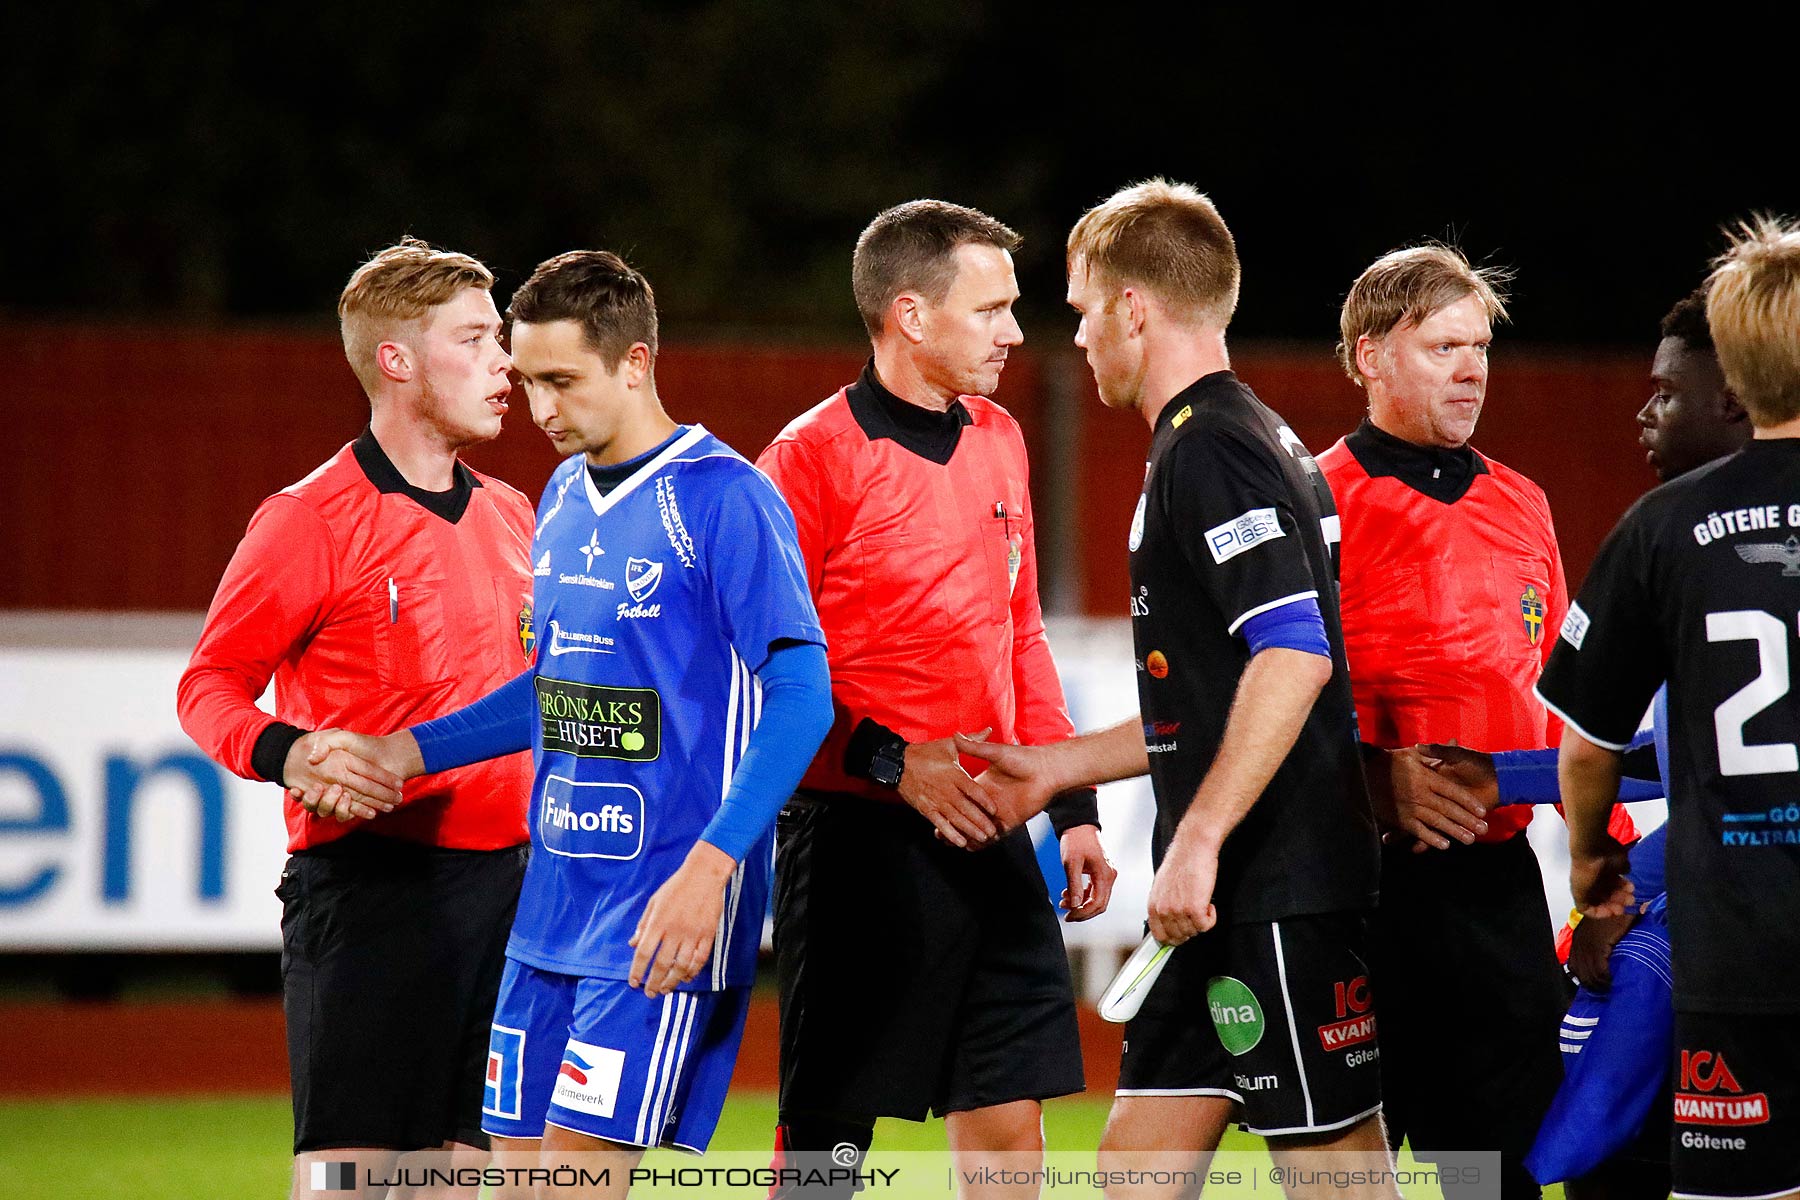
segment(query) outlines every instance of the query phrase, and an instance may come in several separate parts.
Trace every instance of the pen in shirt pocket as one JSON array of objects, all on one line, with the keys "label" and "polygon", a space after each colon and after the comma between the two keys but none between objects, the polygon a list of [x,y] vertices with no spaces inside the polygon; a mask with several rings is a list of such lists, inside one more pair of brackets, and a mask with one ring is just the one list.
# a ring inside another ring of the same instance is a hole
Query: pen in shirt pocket
[{"label": "pen in shirt pocket", "polygon": [[397,624],[398,618],[398,590],[395,582],[391,576],[387,582],[388,595],[390,614],[390,624]]}]

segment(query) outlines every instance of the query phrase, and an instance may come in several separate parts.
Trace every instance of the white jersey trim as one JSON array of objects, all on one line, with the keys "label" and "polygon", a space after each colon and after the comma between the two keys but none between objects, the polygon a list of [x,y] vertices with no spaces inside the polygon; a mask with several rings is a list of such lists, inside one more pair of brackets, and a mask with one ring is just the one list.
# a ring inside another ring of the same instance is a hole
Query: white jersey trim
[{"label": "white jersey trim", "polygon": [[1562,710],[1546,698],[1535,684],[1532,692],[1546,708],[1566,725],[1591,743],[1616,752],[1623,753],[1629,749],[1629,743],[1616,743],[1593,735]]},{"label": "white jersey trim", "polygon": [[651,1134],[654,1141],[659,1145],[666,1131],[670,1115],[679,1087],[699,1003],[697,996],[691,993],[675,993],[683,1001],[678,1006],[680,1027],[677,1038],[672,1068],[665,1069],[664,1077],[659,1087],[662,1095],[659,1100]]},{"label": "white jersey trim", "polygon": [[639,485],[659,471],[678,455],[689,449],[708,434],[703,425],[696,425],[605,495],[601,496],[584,464],[578,466],[590,504],[596,516],[602,516]]},{"label": "white jersey trim", "polygon": [[671,1015],[671,1002],[681,993],[673,993],[663,998],[661,1017],[649,1067],[646,1073],[640,1109],[635,1131],[637,1144],[644,1144],[651,1106],[652,1096],[658,1076],[658,1068],[664,1053]]},{"label": "white jersey trim", "polygon": [[1227,635],[1236,635],[1239,629],[1246,621],[1264,613],[1294,603],[1308,599],[1316,599],[1319,594],[1317,590],[1310,590],[1280,598],[1252,608],[1239,615],[1228,627]]},{"label": "white jersey trim", "polygon": [[1307,1128],[1312,1128],[1316,1119],[1300,1042],[1294,1010],[1290,995],[1281,934],[1280,921],[1270,922],[1281,993],[1305,1110]]},{"label": "white jersey trim", "polygon": [[1345,1128],[1366,1119],[1382,1110],[1382,1104],[1378,1103],[1372,1107],[1345,1119],[1326,1124],[1283,1128],[1263,1128],[1245,1124],[1244,1129],[1259,1136],[1283,1136],[1313,1133],[1325,1133]]},{"label": "white jersey trim", "polygon": [[1116,1089],[1114,1093],[1115,1097],[1215,1097],[1229,1099],[1239,1104],[1243,1103],[1242,1095],[1227,1089],[1201,1087],[1203,1088],[1135,1089]]}]

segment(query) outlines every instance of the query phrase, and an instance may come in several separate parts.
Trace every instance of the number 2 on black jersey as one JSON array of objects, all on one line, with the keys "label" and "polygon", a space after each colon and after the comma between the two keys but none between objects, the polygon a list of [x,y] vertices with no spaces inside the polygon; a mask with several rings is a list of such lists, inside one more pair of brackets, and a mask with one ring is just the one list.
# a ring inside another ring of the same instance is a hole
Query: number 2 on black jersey
[{"label": "number 2 on black jersey", "polygon": [[1707,642],[1756,641],[1759,659],[1759,675],[1715,708],[1714,722],[1721,773],[1727,776],[1791,773],[1800,770],[1800,748],[1791,742],[1746,745],[1743,728],[1748,721],[1788,694],[1790,687],[1790,659],[1786,626],[1777,618],[1761,610],[1735,610],[1706,614]]}]

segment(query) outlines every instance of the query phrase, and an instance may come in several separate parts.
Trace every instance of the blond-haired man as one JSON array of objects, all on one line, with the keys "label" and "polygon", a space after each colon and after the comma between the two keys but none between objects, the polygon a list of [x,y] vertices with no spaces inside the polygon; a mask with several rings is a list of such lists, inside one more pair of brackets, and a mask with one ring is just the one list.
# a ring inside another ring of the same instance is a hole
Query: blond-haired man
[{"label": "blond-haired man", "polygon": [[[262,503],[225,572],[177,697],[182,726],[207,753],[240,776],[284,784],[312,798],[285,801],[290,857],[281,878],[284,995],[295,1120],[296,1192],[304,1191],[308,1159],[352,1160],[378,1168],[396,1151],[487,1144],[480,1127],[490,1019],[525,861],[529,757],[519,755],[429,776],[400,787],[398,778],[339,749],[327,755],[314,731],[339,726],[384,732],[458,708],[518,674],[531,661],[531,506],[518,492],[461,464],[459,452],[498,435],[510,388],[490,272],[475,259],[408,239],[381,252],[354,273],[338,305],[346,354],[371,403],[370,425],[324,465]],[[255,706],[272,677],[276,716]]]},{"label": "blond-haired man", "polygon": [[[1364,962],[1365,916],[1375,902],[1378,839],[1361,769],[1336,604],[1336,511],[1314,460],[1290,429],[1231,372],[1224,336],[1238,296],[1239,270],[1233,238],[1212,203],[1192,187],[1155,180],[1125,189],[1086,214],[1068,238],[1068,299],[1081,318],[1075,343],[1086,351],[1103,404],[1139,414],[1153,431],[1147,473],[1128,541],[1141,714],[1110,729],[1037,750],[963,743],[962,750],[995,763],[983,778],[1016,811],[1028,810],[1052,790],[1150,773],[1157,805],[1148,927],[1160,943],[1178,946],[1127,1031],[1119,1088],[1102,1146],[1103,1162],[1120,1165],[1150,1151],[1163,1169],[1195,1167],[1235,1118],[1266,1137],[1287,1165],[1321,1165],[1320,1152],[1360,1152],[1376,1171],[1351,1194],[1388,1196],[1373,999]],[[1290,1195],[1317,1190],[1293,1177]]]},{"label": "blond-haired man", "polygon": [[1671,1168],[1678,1197],[1800,1196],[1800,928],[1791,917],[1800,905],[1800,706],[1790,675],[1800,597],[1800,306],[1800,225],[1761,218],[1739,227],[1708,282],[1707,319],[1726,383],[1751,419],[1754,439],[1742,450],[1655,490],[1636,503],[1606,540],[1565,623],[1538,690],[1566,723],[1559,770],[1568,815],[1574,898],[1591,915],[1617,915],[1633,900],[1622,846],[1608,833],[1606,815],[1619,789],[1621,754],[1657,685],[1667,678],[1672,802],[1668,840],[1669,911],[1678,1043]]}]

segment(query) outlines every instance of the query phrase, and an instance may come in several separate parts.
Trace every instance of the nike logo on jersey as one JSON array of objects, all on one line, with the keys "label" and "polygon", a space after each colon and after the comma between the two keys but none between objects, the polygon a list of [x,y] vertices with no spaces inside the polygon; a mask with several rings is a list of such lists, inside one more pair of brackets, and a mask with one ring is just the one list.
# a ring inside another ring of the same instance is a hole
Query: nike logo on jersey
[{"label": "nike logo on jersey", "polygon": [[548,652],[552,657],[573,653],[591,653],[612,654],[613,638],[588,633],[564,631],[556,620],[549,621],[551,636]]}]

